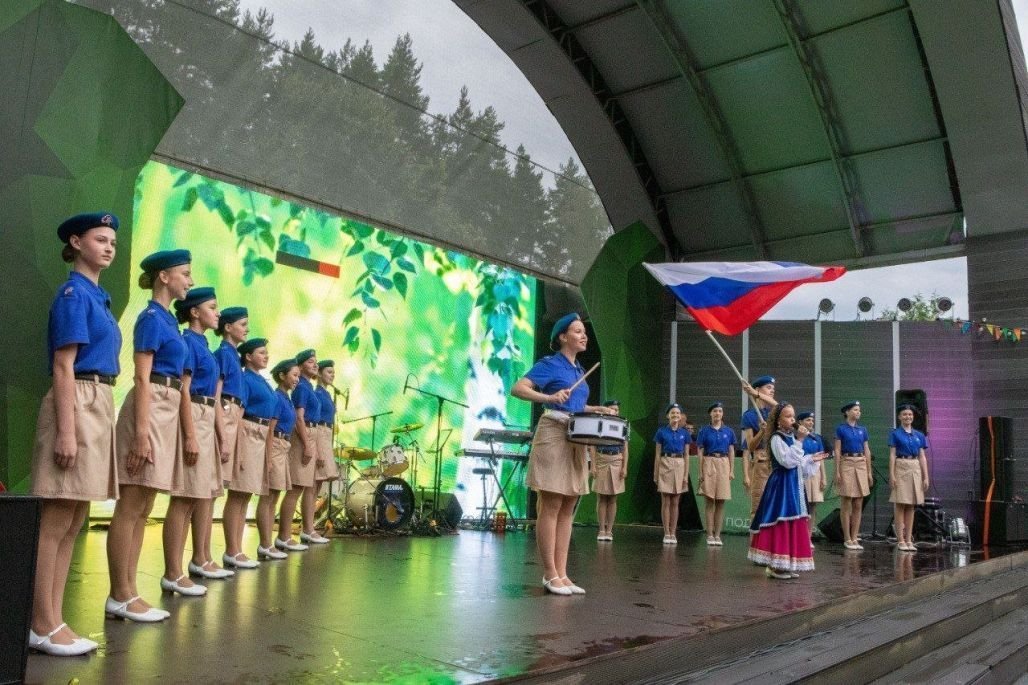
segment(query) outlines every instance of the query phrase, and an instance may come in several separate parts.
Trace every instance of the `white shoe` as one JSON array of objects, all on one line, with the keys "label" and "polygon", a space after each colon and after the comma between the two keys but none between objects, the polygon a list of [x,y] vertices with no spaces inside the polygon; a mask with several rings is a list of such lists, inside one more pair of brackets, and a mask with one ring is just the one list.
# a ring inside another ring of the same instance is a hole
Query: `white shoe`
[{"label": "white shoe", "polygon": [[274,544],[277,549],[289,551],[305,551],[308,549],[308,545],[294,542],[290,539],[284,541],[276,537]]},{"label": "white shoe", "polygon": [[179,584],[182,580],[187,579],[187,575],[184,574],[177,579],[172,581],[162,577],[160,581],[160,586],[163,591],[171,593],[176,592],[185,596],[202,596],[206,594],[207,587],[197,584],[190,586],[184,586]]},{"label": "white shoe", "polygon": [[326,544],[330,542],[329,539],[322,536],[315,531],[309,534],[307,533],[301,533],[300,538],[301,542],[317,544]]},{"label": "white shoe", "polygon": [[552,582],[559,579],[555,577],[555,578],[548,580],[545,578],[542,579],[543,587],[549,592],[553,594],[567,596],[568,596],[574,593],[570,587],[552,585]]},{"label": "white shoe", "polygon": [[57,644],[52,642],[51,638],[62,629],[67,626],[63,622],[44,636],[40,636],[30,630],[28,646],[32,649],[53,656],[80,656],[97,649],[98,643],[85,638],[77,638],[70,644]]},{"label": "white shoe", "polygon": [[110,595],[105,602],[105,616],[112,618],[121,618],[137,622],[159,622],[164,620],[170,616],[170,612],[152,607],[144,612],[133,612],[128,609],[128,605],[141,598],[139,596],[135,596],[124,602],[115,601]]},{"label": "white shoe", "polygon": [[[573,583],[570,586],[564,586],[568,589],[570,589],[572,594],[576,594],[583,595],[587,592],[582,588]],[[561,580],[569,581],[569,578],[566,576],[561,578]]]},{"label": "white shoe", "polygon": [[259,562],[255,560],[249,559],[242,560],[237,558],[243,554],[241,553],[235,557],[225,554],[223,556],[223,564],[226,566],[231,566],[243,569],[250,569],[259,567]]},{"label": "white shoe", "polygon": [[257,548],[257,555],[260,560],[276,560],[288,558],[287,554],[276,549],[272,546],[271,548],[265,548],[259,545]]},{"label": "white shoe", "polygon": [[677,545],[677,539],[674,535],[668,538],[668,543],[672,545]]},{"label": "white shoe", "polygon": [[190,575],[197,576],[209,579],[222,579],[230,577],[234,575],[233,571],[224,568],[218,569],[207,569],[192,562],[189,562],[188,569]]},{"label": "white shoe", "polygon": [[709,546],[716,546],[717,544],[716,540],[713,536],[708,536],[706,540],[706,544]]},{"label": "white shoe", "polygon": [[662,543],[666,545],[668,544],[672,544],[672,538],[669,536],[664,536]]},{"label": "white shoe", "polygon": [[723,543],[720,537],[716,537],[715,540],[715,545],[718,546],[723,546]]},{"label": "white shoe", "polygon": [[778,579],[782,580],[786,579],[790,579],[794,576],[787,572],[779,572],[770,567],[765,567],[765,575],[770,578]]}]

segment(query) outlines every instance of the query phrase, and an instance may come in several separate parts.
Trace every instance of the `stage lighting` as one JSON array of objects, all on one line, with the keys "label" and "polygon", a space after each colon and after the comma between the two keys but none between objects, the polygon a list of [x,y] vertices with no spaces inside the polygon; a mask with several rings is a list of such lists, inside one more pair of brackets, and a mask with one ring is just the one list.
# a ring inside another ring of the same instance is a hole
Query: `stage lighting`
[{"label": "stage lighting", "polygon": [[902,312],[909,312],[912,308],[913,304],[910,299],[904,297],[899,300],[897,304],[897,309]]},{"label": "stage lighting", "polygon": [[943,296],[936,300],[936,306],[939,311],[943,313],[947,312],[952,309],[953,303],[951,299],[947,297]]},{"label": "stage lighting", "polygon": [[860,298],[857,304],[858,310],[862,313],[868,313],[873,309],[874,305],[873,301],[869,297],[865,297]]},{"label": "stage lighting", "polygon": [[830,313],[834,310],[835,306],[834,302],[828,298],[824,298],[819,301],[817,316],[816,314],[815,320],[819,320],[822,314],[826,315]]}]

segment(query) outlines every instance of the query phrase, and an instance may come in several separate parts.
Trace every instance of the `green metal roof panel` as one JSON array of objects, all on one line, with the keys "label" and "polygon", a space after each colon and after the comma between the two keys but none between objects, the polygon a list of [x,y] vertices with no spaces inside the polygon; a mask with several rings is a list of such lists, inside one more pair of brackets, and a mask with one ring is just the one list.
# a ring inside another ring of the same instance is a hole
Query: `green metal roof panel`
[{"label": "green metal roof panel", "polygon": [[787,40],[780,26],[776,12],[771,2],[753,2],[749,0],[720,0],[716,2],[669,2],[669,9],[679,31],[686,37],[699,69],[705,69],[769,50],[787,45]]}]

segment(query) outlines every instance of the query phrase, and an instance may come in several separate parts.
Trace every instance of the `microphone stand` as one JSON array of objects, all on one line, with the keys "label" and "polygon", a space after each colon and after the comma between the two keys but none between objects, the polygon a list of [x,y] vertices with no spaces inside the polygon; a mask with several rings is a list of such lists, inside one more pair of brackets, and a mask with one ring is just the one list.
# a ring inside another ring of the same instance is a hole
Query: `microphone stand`
[{"label": "microphone stand", "polygon": [[431,514],[436,521],[446,525],[440,508],[442,461],[442,450],[445,443],[442,439],[441,417],[443,405],[447,402],[469,409],[469,405],[411,385],[409,389],[414,390],[423,395],[434,398],[436,402],[436,421],[437,427],[435,454],[435,464],[433,480],[433,510]]},{"label": "microphone stand", "polygon": [[[345,391],[341,391],[334,385],[329,385],[333,392],[333,404],[338,415],[338,400],[340,396],[344,396],[346,403],[346,407],[348,407],[349,397],[349,388]],[[333,489],[333,480],[328,480],[328,505],[327,514],[329,523],[333,521],[332,511]],[[329,458],[335,459],[335,454],[337,431],[338,422],[333,419],[331,430],[332,438],[331,444],[332,452]],[[347,473],[347,482],[348,480],[348,471]]]},{"label": "microphone stand", "polygon": [[375,414],[352,419],[341,421],[340,424],[343,425],[351,423],[363,421],[368,419],[372,419],[372,431],[371,450],[375,452],[376,428],[378,418],[394,413],[392,410]]}]

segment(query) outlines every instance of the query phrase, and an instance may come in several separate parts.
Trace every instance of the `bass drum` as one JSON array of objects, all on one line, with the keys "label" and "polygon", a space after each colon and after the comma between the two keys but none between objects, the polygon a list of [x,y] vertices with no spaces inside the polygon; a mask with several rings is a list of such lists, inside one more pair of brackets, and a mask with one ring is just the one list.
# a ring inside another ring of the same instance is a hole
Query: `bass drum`
[{"label": "bass drum", "polygon": [[349,484],[346,508],[348,517],[354,525],[382,529],[390,531],[402,529],[409,525],[415,510],[415,500],[413,490],[406,481],[400,478],[372,479],[363,478]]}]

